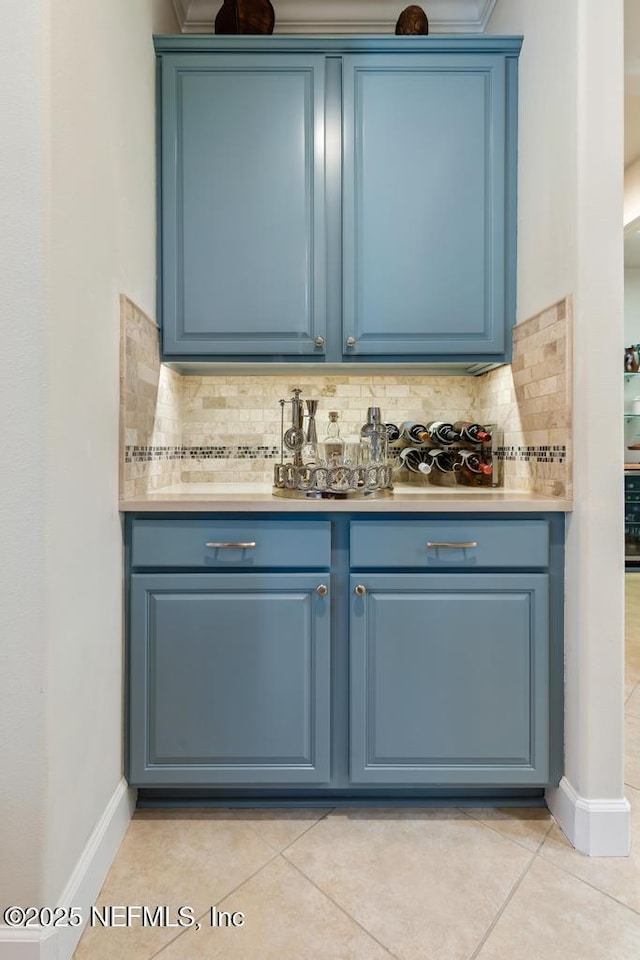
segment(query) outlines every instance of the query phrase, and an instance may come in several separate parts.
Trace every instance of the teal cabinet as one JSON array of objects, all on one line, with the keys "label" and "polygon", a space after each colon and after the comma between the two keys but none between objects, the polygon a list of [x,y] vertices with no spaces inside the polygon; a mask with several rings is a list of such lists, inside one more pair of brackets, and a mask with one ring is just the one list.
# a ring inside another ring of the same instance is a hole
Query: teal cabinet
[{"label": "teal cabinet", "polygon": [[128,778],[132,785],[171,796],[181,790],[219,800],[408,799],[432,796],[528,798],[559,781],[562,772],[563,676],[563,523],[560,515],[464,515],[304,511],[285,514],[133,514],[126,521],[128,709]]},{"label": "teal cabinet", "polygon": [[506,350],[507,179],[506,128],[506,62],[504,56],[475,54],[419,55],[364,55],[344,57],[345,139],[344,192],[344,325],[346,337],[356,341],[350,351],[357,356],[404,355],[469,355],[504,354]]},{"label": "teal cabinet", "polygon": [[317,352],[316,339],[326,339],[324,188],[324,56],[270,55],[235,53],[170,55],[162,58],[161,89],[161,293],[164,355],[230,356],[234,355],[303,356]]},{"label": "teal cabinet", "polygon": [[224,784],[321,784],[329,781],[329,704],[330,700],[329,601],[318,574],[153,573],[132,575],[130,618],[130,781],[138,786]]},{"label": "teal cabinet", "polygon": [[155,38],[160,67],[160,293],[164,356],[168,359],[306,361],[319,365],[328,362],[502,361],[509,358],[515,309],[517,62],[520,38],[329,38]]},{"label": "teal cabinet", "polygon": [[549,622],[548,575],[539,573],[471,574],[464,572],[427,574],[372,573],[351,575],[351,781],[356,784],[547,784],[549,775]]}]

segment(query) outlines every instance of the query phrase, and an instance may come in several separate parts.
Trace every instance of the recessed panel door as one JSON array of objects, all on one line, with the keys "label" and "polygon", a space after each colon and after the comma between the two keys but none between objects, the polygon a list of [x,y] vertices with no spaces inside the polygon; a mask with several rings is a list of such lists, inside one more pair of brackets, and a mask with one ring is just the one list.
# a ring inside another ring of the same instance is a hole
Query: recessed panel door
[{"label": "recessed panel door", "polygon": [[163,350],[165,355],[256,356],[323,354],[315,339],[325,337],[324,114],[324,56],[236,55],[165,56],[162,68],[162,178]]},{"label": "recessed panel door", "polygon": [[322,574],[133,574],[131,598],[131,628],[130,781],[136,785],[269,784],[321,784],[329,780],[329,597],[318,593]]},{"label": "recessed panel door", "polygon": [[367,55],[344,57],[344,356],[485,355],[505,351],[507,245],[505,219],[509,188],[507,176],[505,60],[498,55]]},{"label": "recessed panel door", "polygon": [[543,574],[363,574],[351,576],[351,779],[356,784],[459,784],[544,785],[548,778],[548,577]]}]

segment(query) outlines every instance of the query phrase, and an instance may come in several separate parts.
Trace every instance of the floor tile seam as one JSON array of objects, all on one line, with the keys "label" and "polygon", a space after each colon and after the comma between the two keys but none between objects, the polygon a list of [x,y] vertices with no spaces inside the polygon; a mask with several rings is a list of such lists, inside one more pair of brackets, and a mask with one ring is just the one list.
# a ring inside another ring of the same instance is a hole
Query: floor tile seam
[{"label": "floor tile seam", "polygon": [[302,832],[277,852],[282,854],[297,842],[305,836],[327,817],[337,809],[333,807],[330,807],[325,810],[320,817],[303,830]]},{"label": "floor tile seam", "polygon": [[379,945],[392,960],[402,960],[359,920],[353,916],[320,885],[315,881],[300,867],[288,857],[283,858],[307,881],[324,897],[330,901],[341,913],[354,923],[371,939]]},{"label": "floor tile seam", "polygon": [[511,887],[505,898],[478,944],[469,958],[469,960],[476,960],[484,946],[487,942],[498,923],[505,912],[537,857],[537,852],[527,851],[531,854],[529,860]]},{"label": "floor tile seam", "polygon": [[550,823],[542,839],[538,845],[535,851],[536,856],[540,853],[554,826],[556,826],[561,829],[559,825],[552,815],[551,816]]},{"label": "floor tile seam", "polygon": [[635,784],[626,779],[624,781],[624,786],[628,786],[634,789],[635,790],[639,790],[640,792],[640,784]]},{"label": "floor tile seam", "polygon": [[[640,909],[637,910],[619,899],[612,894],[598,887],[593,883],[574,873],[570,870],[549,857],[544,856],[541,851],[535,855],[542,862],[548,865],[555,867],[566,875],[571,877],[576,880],[620,906],[624,907],[636,916],[640,916]],[[602,858],[605,859],[615,859],[626,860],[629,858]]]},{"label": "floor tile seam", "polygon": [[625,701],[625,706],[631,698],[637,689],[638,687],[638,682],[636,682],[632,688],[629,694],[626,698]]},{"label": "floor tile seam", "polygon": [[518,840],[508,836],[500,831],[491,824],[478,820],[462,808],[466,815],[473,821],[477,823],[482,827],[486,827],[503,839],[509,841],[530,854],[536,854],[546,839],[555,821],[552,818],[543,838],[539,843],[535,850]]},{"label": "floor tile seam", "polygon": [[[232,896],[247,883],[255,877],[280,856],[279,852],[274,852],[272,857],[234,887],[222,896],[216,898],[217,903],[209,905],[196,919],[196,923],[202,921],[208,914],[212,906],[218,907],[222,907],[225,901]],[[192,928],[189,926],[180,931],[171,941],[164,945],[155,953],[150,956],[147,960],[156,960],[164,951]]]}]

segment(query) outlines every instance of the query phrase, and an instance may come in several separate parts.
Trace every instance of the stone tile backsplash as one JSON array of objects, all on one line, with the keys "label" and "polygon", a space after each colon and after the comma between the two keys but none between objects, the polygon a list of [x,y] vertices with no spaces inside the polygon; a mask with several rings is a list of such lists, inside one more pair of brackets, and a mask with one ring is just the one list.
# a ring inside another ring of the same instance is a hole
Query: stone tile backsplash
[{"label": "stone tile backsplash", "polygon": [[504,462],[503,483],[506,488],[523,489],[542,494],[572,498],[572,299],[568,298],[514,327],[513,362],[481,376],[479,415],[486,421],[499,423],[503,431],[503,448],[500,454]]},{"label": "stone tile backsplash", "polygon": [[160,363],[159,327],[124,295],[121,299],[121,496],[132,497],[178,482],[271,482],[274,461],[280,457],[280,399],[289,399],[294,387],[301,387],[303,397],[320,399],[317,421],[319,439],[324,435],[329,409],[340,411],[341,435],[346,439],[357,437],[368,406],[380,405],[385,421],[399,423],[406,420],[467,419],[498,423],[504,429],[504,441],[500,450],[506,487],[570,496],[570,301],[564,301],[514,328],[514,363],[478,377],[453,376],[408,376],[400,370],[379,375],[350,373],[343,375],[308,374],[241,376],[182,376]]},{"label": "stone tile backsplash", "polygon": [[120,344],[120,495],[125,498],[143,494],[181,480],[181,461],[160,452],[174,450],[182,445],[182,383],[179,375],[159,362],[159,327],[127,297],[121,295],[120,302],[121,339]]},{"label": "stone tile backsplash", "polygon": [[[280,454],[281,399],[290,399],[294,387],[301,387],[303,398],[319,398],[317,428],[319,439],[325,436],[329,410],[337,409],[340,414],[341,435],[345,440],[357,438],[369,405],[380,405],[385,421],[399,423],[408,419],[432,420],[444,409],[457,418],[468,417],[477,405],[477,386],[472,377],[404,377],[400,385],[398,376],[348,375],[343,376],[316,376],[192,377],[184,377],[183,444],[191,449],[214,444],[224,445],[231,454],[219,462],[194,459],[183,467],[184,482],[205,482],[214,478],[220,482],[247,481],[271,483],[273,462]],[[232,456],[239,443],[265,447],[273,451],[269,460]],[[285,419],[290,415],[285,406]]]}]

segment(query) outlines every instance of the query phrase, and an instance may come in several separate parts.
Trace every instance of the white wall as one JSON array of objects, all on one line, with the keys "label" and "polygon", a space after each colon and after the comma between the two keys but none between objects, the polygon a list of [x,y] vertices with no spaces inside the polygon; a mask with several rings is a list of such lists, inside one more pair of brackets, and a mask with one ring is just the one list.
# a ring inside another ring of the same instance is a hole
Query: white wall
[{"label": "white wall", "polygon": [[[624,345],[640,344],[640,268],[629,268],[624,269]],[[640,439],[640,420],[633,420],[625,421],[624,443],[625,447],[624,457],[625,463],[640,463],[640,450],[629,450],[627,445],[639,443]],[[625,378],[624,395],[624,405],[626,411],[631,412],[631,405],[633,400],[640,395],[640,377],[635,377]]]},{"label": "white wall", "polygon": [[0,675],[9,688],[2,704],[2,732],[9,745],[2,753],[2,778],[12,792],[2,803],[2,823],[10,835],[1,848],[0,902],[56,903],[86,843],[122,777],[122,699],[121,528],[117,509],[119,292],[125,292],[153,316],[155,312],[154,58],[151,33],[177,30],[170,0],[68,0],[64,2],[12,4],[2,17],[3,138],[0,145],[2,225],[17,233],[0,262],[0,298],[11,322],[3,336],[2,409],[15,455],[1,460],[3,548],[0,573],[8,597],[2,604],[3,625]]},{"label": "white wall", "polygon": [[45,378],[44,330],[47,319],[46,262],[47,221],[44,199],[47,188],[47,151],[44,126],[47,89],[47,69],[45,0],[13,5],[3,13],[0,40],[0,114],[3,120],[0,141],[0,249],[0,432],[2,448],[0,459],[0,864],[0,902],[32,903],[39,892],[37,879],[41,871],[44,829],[44,758],[45,750],[43,681],[44,625],[44,471],[43,467]]},{"label": "white wall", "polygon": [[576,265],[576,84],[575,80],[577,48],[576,11],[577,0],[564,0],[560,3],[549,0],[498,0],[486,32],[494,34],[524,34],[524,40],[519,61],[518,256],[517,316],[519,321],[529,318],[574,290]]},{"label": "white wall", "polygon": [[[519,199],[519,319],[528,316],[567,292],[575,295],[574,427],[576,508],[569,522],[567,546],[566,721],[566,776],[579,796],[586,798],[620,799],[623,794],[623,626],[622,385],[620,345],[623,339],[622,178],[623,138],[623,0],[608,2],[606,18],[600,5],[584,0],[539,0],[499,0],[490,24],[491,33],[526,33],[521,64],[520,111],[521,119]],[[607,431],[597,431],[598,423],[607,424]]]},{"label": "white wall", "polygon": [[640,158],[628,166],[625,171],[624,205],[623,220],[625,226],[632,224],[636,221],[640,221]]},{"label": "white wall", "polygon": [[624,271],[624,345],[640,344],[640,268],[627,267]]},{"label": "white wall", "polygon": [[123,291],[153,317],[155,310],[155,64],[151,33],[159,27],[175,28],[170,2],[117,0],[71,0],[54,6],[52,38],[52,313],[47,336],[48,392],[46,438],[47,472],[46,534],[47,538],[48,770],[47,838],[44,886],[44,902],[55,901],[122,775],[123,657],[121,590],[122,580],[121,527],[117,508],[119,295]]}]

